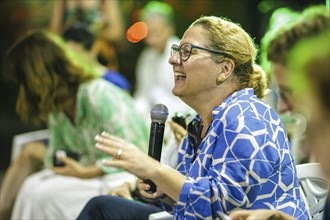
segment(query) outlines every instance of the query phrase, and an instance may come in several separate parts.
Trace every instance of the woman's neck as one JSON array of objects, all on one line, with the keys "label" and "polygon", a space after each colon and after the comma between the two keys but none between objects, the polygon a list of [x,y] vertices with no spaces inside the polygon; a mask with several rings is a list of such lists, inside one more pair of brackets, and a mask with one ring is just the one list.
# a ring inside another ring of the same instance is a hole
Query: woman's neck
[{"label": "woman's neck", "polygon": [[214,94],[215,95],[209,93],[207,97],[202,97],[202,95],[198,97],[194,97],[188,100],[183,98],[181,99],[188,105],[192,108],[201,116],[202,120],[203,129],[202,133],[202,137],[204,137],[209,126],[212,122],[213,120],[213,116],[212,114],[215,107],[220,105],[225,99],[239,89],[235,85],[231,85],[226,88],[228,89],[217,90]]}]

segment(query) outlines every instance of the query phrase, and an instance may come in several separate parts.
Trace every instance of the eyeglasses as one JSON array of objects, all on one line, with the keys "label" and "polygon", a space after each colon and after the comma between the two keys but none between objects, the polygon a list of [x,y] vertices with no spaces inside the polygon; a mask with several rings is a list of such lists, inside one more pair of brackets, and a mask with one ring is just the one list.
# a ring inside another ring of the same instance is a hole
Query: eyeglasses
[{"label": "eyeglasses", "polygon": [[207,51],[213,53],[225,56],[226,57],[231,57],[227,53],[210,49],[202,47],[197,46],[190,43],[185,43],[180,46],[173,44],[171,47],[170,55],[172,56],[173,55],[177,52],[179,52],[181,61],[187,61],[189,58],[194,48]]}]

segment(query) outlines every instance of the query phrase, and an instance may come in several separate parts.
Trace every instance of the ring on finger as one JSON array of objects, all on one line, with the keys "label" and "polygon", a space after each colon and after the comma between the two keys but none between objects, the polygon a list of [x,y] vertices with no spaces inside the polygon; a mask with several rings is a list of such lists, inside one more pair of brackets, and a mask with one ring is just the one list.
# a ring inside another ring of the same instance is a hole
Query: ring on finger
[{"label": "ring on finger", "polygon": [[117,151],[116,160],[120,160],[121,154],[122,156],[123,151],[124,150],[120,149]]}]

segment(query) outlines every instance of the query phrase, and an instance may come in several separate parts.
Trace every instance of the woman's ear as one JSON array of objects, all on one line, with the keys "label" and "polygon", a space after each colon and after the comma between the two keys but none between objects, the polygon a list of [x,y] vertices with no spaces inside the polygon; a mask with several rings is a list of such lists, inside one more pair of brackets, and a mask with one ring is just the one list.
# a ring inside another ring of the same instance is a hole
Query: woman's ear
[{"label": "woman's ear", "polygon": [[229,60],[228,61],[222,62],[220,65],[219,74],[217,76],[216,80],[216,84],[219,85],[223,83],[233,72],[235,65],[233,61]]},{"label": "woman's ear", "polygon": [[223,73],[226,77],[227,78],[232,74],[234,70],[235,64],[232,60],[227,60],[229,61],[225,61],[222,66],[222,69]]}]

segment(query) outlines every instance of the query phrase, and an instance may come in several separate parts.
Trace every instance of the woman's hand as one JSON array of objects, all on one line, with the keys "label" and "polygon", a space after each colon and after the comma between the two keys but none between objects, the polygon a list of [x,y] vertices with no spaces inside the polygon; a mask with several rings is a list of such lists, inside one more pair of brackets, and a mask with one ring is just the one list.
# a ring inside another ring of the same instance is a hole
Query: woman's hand
[{"label": "woman's hand", "polygon": [[79,162],[71,158],[67,157],[57,157],[57,159],[64,163],[64,167],[53,167],[52,170],[57,174],[67,176],[74,176],[80,178],[92,178],[98,176],[100,176],[104,174],[102,170],[101,170],[96,166],[92,166],[86,167],[82,166]]},{"label": "woman's hand", "polygon": [[157,168],[161,166],[159,162],[154,159],[143,152],[131,143],[127,142],[122,139],[109,134],[103,132],[102,134],[95,137],[96,142],[96,148],[101,151],[109,155],[114,159],[110,160],[104,160],[103,163],[105,166],[109,166],[123,169],[133,174],[141,179],[152,179],[156,177],[157,172]]},{"label": "woman's hand", "polygon": [[180,146],[181,143],[183,138],[186,134],[187,132],[182,126],[177,123],[173,121],[168,121],[168,125],[169,124],[172,131],[174,135],[176,142],[177,146]]},{"label": "woman's hand", "polygon": [[108,193],[110,195],[121,197],[128,199],[133,200],[131,193],[130,186],[130,184],[129,183],[125,183],[115,188],[111,189]]},{"label": "woman's hand", "polygon": [[[113,136],[104,132],[100,135],[96,135],[95,140],[97,141],[96,146],[97,149],[113,157],[113,160],[107,160],[103,161],[103,165],[123,169],[132,174],[143,180],[148,179],[152,181],[157,185],[157,189],[166,192],[167,195],[175,201],[178,201],[179,195],[181,191],[183,185],[186,179],[186,177],[176,170],[172,168],[165,165],[161,165],[160,162],[150,157],[142,151],[132,144],[129,143],[120,138]],[[162,193],[160,191],[153,194],[151,198],[159,197]],[[140,189],[144,190],[151,186],[141,185]],[[150,198],[150,196],[142,192],[145,196]]]},{"label": "woman's hand", "polygon": [[282,212],[277,210],[272,210],[260,209],[258,210],[239,210],[231,212],[229,216],[232,220],[253,220],[257,219],[272,220],[294,220],[294,218]]},{"label": "woman's hand", "polygon": [[68,176],[82,177],[84,171],[84,167],[77,161],[71,158],[67,157],[57,157],[58,160],[64,163],[64,166],[62,167],[53,167],[52,170],[57,174]]},{"label": "woman's hand", "polygon": [[151,194],[152,193],[145,192],[150,189],[150,185],[143,182],[144,181],[139,179],[137,182],[137,185],[136,185],[139,190],[140,194],[145,197],[147,198],[151,198],[153,199],[158,198],[163,196],[165,194],[162,191],[157,188],[157,191]]}]

